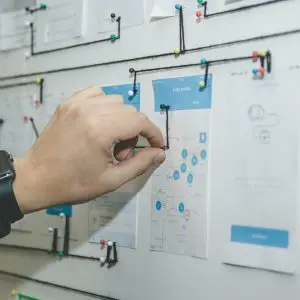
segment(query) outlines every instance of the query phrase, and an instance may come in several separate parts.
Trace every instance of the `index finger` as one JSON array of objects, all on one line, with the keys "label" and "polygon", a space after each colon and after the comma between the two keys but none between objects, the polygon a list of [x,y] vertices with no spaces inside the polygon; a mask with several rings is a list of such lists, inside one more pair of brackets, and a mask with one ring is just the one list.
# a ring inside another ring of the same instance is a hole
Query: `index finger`
[{"label": "index finger", "polygon": [[162,148],[166,147],[165,146],[164,138],[162,132],[159,128],[158,126],[157,126],[146,117],[144,115],[144,119],[141,123],[140,133],[139,134],[148,140],[149,144],[153,147]]}]

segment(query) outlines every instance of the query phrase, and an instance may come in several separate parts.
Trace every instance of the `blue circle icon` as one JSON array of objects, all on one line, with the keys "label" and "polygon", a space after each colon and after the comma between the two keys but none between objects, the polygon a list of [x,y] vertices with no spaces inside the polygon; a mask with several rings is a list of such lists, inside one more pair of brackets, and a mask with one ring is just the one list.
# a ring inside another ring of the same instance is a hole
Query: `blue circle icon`
[{"label": "blue circle icon", "polygon": [[198,160],[196,156],[194,155],[191,160],[193,166],[196,166],[198,162]]},{"label": "blue circle icon", "polygon": [[184,212],[185,206],[184,208],[184,203],[181,202],[178,207],[179,212],[182,213]]},{"label": "blue circle icon", "polygon": [[181,172],[184,173],[187,171],[187,167],[186,163],[182,163],[181,168]]},{"label": "blue circle icon", "polygon": [[193,182],[193,176],[191,173],[187,176],[187,180],[188,184],[192,184]]},{"label": "blue circle icon", "polygon": [[161,210],[162,205],[160,200],[157,200],[155,206],[156,206],[156,210],[159,211]]},{"label": "blue circle icon", "polygon": [[175,170],[173,174],[173,179],[175,180],[179,180],[180,178],[180,176],[179,171]]},{"label": "blue circle icon", "polygon": [[181,153],[182,158],[185,159],[187,158],[188,154],[188,153],[187,149],[183,149]]},{"label": "blue circle icon", "polygon": [[204,161],[206,159],[207,155],[207,154],[206,150],[202,150],[200,156],[201,154],[201,157]]}]

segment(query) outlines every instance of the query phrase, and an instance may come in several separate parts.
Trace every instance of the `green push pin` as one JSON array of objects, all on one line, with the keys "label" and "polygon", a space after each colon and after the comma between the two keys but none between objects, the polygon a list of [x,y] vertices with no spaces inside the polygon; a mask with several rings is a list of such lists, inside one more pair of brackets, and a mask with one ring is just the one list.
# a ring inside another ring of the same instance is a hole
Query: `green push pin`
[{"label": "green push pin", "polygon": [[203,58],[202,60],[201,58],[200,64],[202,65],[206,65],[207,64],[207,60]]},{"label": "green push pin", "polygon": [[59,251],[58,253],[57,251],[57,255],[60,259],[61,258],[64,256],[63,252]]},{"label": "green push pin", "polygon": [[112,41],[116,40],[118,37],[116,34],[111,34],[110,38],[111,38]]},{"label": "green push pin", "polygon": [[40,5],[40,9],[46,9],[47,7],[48,6],[44,3],[41,3]]},{"label": "green push pin", "polygon": [[202,5],[204,1],[202,0],[197,0],[198,3]]}]

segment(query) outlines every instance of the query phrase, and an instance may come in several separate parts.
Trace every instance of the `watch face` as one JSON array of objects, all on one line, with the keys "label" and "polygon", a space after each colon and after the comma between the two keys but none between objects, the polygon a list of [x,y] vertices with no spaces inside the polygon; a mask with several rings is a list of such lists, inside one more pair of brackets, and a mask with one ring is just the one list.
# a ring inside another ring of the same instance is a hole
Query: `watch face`
[{"label": "watch face", "polygon": [[8,177],[13,175],[13,170],[12,163],[10,159],[8,154],[4,151],[0,151],[0,179],[1,181],[2,177]]}]

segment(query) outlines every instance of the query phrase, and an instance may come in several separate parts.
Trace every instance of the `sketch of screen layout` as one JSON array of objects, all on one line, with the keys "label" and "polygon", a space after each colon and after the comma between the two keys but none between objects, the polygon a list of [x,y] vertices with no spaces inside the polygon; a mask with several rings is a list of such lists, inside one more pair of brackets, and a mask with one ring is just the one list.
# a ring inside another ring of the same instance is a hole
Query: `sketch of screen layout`
[{"label": "sketch of screen layout", "polygon": [[270,113],[266,111],[266,109],[262,106],[258,104],[254,104],[249,107],[248,111],[248,115],[249,119],[253,126],[252,128],[254,138],[258,139],[262,144],[268,144],[270,143],[272,138],[271,134],[274,129],[279,125],[280,121],[278,114],[274,113]]}]

